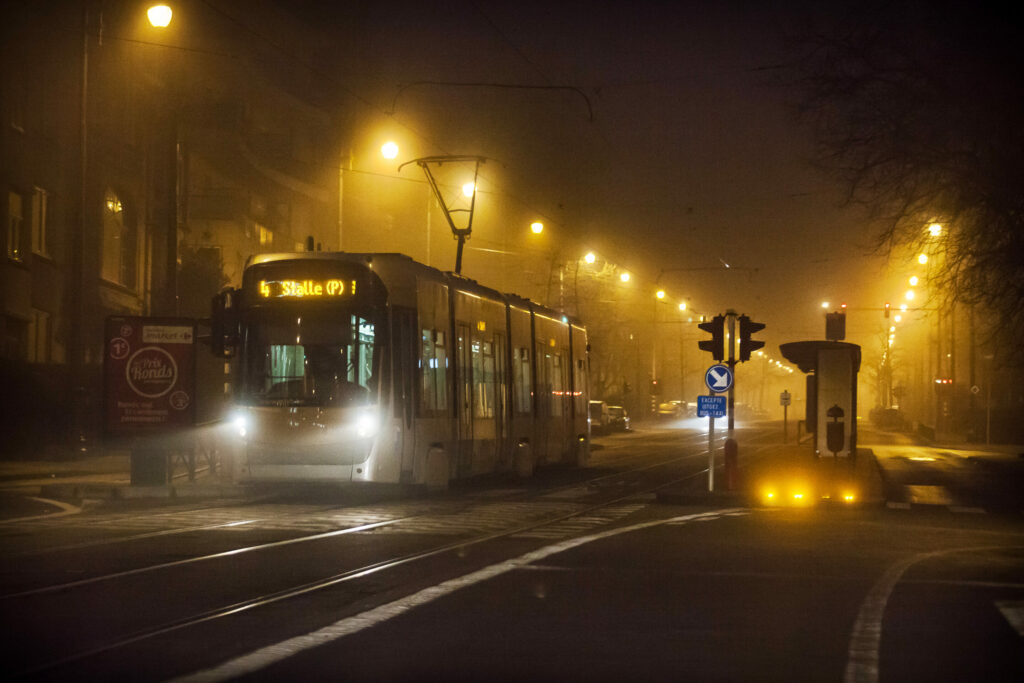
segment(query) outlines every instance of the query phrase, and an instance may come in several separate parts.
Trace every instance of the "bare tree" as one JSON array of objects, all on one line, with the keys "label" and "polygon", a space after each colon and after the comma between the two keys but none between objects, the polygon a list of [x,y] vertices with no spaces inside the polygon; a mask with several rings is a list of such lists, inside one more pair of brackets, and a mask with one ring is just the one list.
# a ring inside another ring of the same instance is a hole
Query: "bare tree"
[{"label": "bare tree", "polygon": [[1024,331],[1024,159],[1024,60],[1021,6],[1013,4],[908,1],[859,5],[845,16],[830,16],[823,27],[805,28],[792,40],[794,51],[790,84],[797,87],[799,113],[814,130],[818,163],[844,182],[850,202],[864,204],[879,221],[877,248],[920,247],[929,239],[928,224],[942,223],[942,267],[935,270],[936,286],[949,300],[975,305],[992,325],[992,330],[1018,340]]}]

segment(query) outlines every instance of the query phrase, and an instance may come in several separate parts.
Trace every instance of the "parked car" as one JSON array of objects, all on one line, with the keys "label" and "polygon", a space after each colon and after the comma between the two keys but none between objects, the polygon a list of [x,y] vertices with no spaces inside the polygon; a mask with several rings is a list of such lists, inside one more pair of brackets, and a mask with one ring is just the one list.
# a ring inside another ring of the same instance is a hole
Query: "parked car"
[{"label": "parked car", "polygon": [[610,417],[608,405],[603,401],[593,400],[589,402],[589,417],[592,430],[598,432],[607,431],[610,424]]},{"label": "parked car", "polygon": [[621,406],[608,406],[608,410],[610,418],[610,428],[619,431],[628,431],[630,428],[630,419],[626,410]]}]

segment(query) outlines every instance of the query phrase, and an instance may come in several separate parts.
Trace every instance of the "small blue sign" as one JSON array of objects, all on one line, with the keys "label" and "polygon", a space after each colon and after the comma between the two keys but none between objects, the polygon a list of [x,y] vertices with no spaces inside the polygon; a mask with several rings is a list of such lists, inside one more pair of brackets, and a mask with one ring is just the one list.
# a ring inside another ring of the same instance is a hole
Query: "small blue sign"
[{"label": "small blue sign", "polygon": [[726,416],[726,397],[718,395],[708,395],[710,396],[699,395],[697,403],[697,411],[698,417],[710,417],[717,418]]},{"label": "small blue sign", "polygon": [[733,372],[728,366],[721,364],[717,364],[708,368],[705,375],[705,382],[707,387],[713,392],[719,393],[728,391],[733,383]]}]

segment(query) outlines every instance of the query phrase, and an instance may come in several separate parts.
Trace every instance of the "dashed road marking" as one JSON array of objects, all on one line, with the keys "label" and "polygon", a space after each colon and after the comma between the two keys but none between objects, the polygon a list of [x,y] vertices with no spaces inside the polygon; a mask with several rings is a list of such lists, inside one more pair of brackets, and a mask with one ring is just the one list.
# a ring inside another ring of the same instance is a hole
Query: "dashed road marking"
[{"label": "dashed road marking", "polygon": [[996,601],[995,604],[1004,617],[1022,638],[1024,638],[1024,601]]}]

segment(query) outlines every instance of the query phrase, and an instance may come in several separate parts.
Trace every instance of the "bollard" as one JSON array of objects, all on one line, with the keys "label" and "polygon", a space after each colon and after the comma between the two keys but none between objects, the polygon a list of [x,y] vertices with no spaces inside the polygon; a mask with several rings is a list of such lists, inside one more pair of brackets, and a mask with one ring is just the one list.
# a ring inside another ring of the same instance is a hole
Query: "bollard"
[{"label": "bollard", "polygon": [[727,490],[735,490],[738,486],[739,473],[738,472],[738,445],[735,439],[729,437],[724,444],[724,465]]}]

